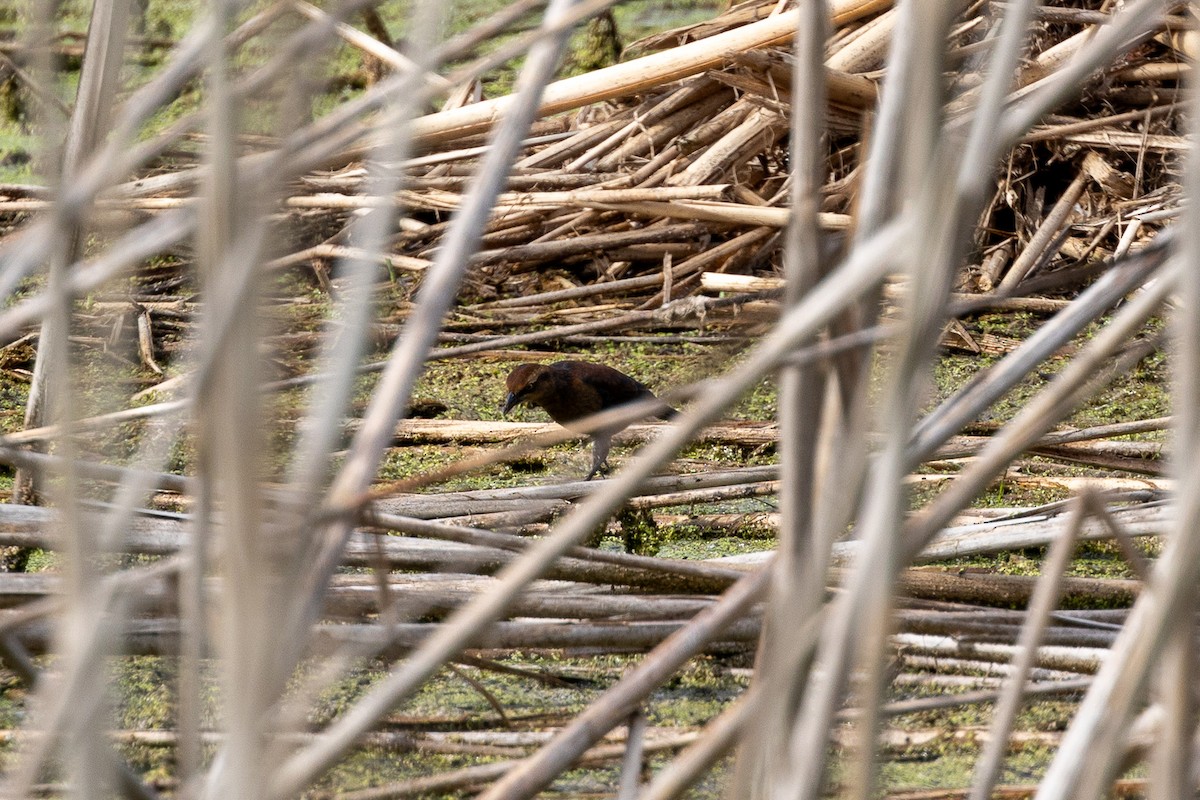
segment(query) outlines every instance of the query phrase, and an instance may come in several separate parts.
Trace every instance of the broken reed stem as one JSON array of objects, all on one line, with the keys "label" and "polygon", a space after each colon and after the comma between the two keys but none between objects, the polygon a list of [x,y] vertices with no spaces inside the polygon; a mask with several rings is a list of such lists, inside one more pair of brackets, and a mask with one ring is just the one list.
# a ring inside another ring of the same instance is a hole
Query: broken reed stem
[{"label": "broken reed stem", "polygon": [[971,785],[972,789],[970,800],[988,800],[1000,772],[1008,738],[1023,701],[1022,690],[1037,659],[1037,652],[1053,610],[1058,601],[1059,583],[1069,565],[1080,530],[1082,521],[1091,503],[1086,496],[1076,502],[1066,523],[1064,534],[1054,542],[1046,560],[1046,565],[1032,600],[1028,616],[1023,624],[1013,663],[1013,673],[997,705],[989,731],[989,738],[977,762]]}]

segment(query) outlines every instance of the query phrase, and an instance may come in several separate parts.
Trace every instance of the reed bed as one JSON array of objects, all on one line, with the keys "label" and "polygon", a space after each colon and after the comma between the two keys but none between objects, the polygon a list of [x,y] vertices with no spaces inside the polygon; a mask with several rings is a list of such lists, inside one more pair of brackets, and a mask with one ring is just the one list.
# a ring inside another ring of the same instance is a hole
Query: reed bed
[{"label": "reed bed", "polygon": [[[0,370],[28,397],[24,423],[0,436],[0,461],[16,474],[12,502],[0,505],[0,547],[55,553],[52,573],[0,572],[0,661],[28,689],[19,729],[5,730],[4,795],[386,798],[456,793],[511,800],[586,786],[625,799],[686,797],[716,769],[722,792],[734,797],[916,797],[889,785],[884,764],[916,740],[970,747],[975,775],[920,797],[1179,795],[1195,793],[1195,656],[1200,424],[1200,252],[1191,73],[1197,53],[1192,8],[1149,0],[1082,8],[1026,3],[740,2],[708,21],[631,43],[618,64],[557,78],[569,32],[612,6],[611,0],[519,2],[446,39],[446,4],[415,3],[401,43],[391,42],[374,3],[211,3],[179,41],[135,34],[135,3],[97,0],[83,40],[56,35],[52,2],[38,2],[21,38],[0,42],[0,75],[18,86],[45,141],[46,185],[0,185]],[[445,418],[414,390],[432,363],[552,359],[556,350],[626,342],[730,347],[738,356],[666,394],[684,413],[670,425],[631,425],[617,442],[643,445],[608,479],[449,490],[446,486],[578,435],[545,424]],[[768,497],[771,552],[698,562],[595,547],[622,513],[730,530],[745,519],[720,504]],[[139,654],[171,664],[172,730],[140,731],[114,726],[107,676]],[[1075,409],[1150,359],[1166,359],[1172,414],[1072,426]],[[694,725],[656,725],[646,710],[700,664],[720,664],[736,694]],[[518,724],[472,670],[548,685],[589,684],[585,702]],[[395,730],[407,704],[451,675],[471,684],[487,711],[434,715],[416,732]],[[985,703],[988,726],[915,732],[889,720],[926,710]],[[685,469],[679,453],[706,443],[779,454],[770,465]],[[1067,576],[1078,542],[1113,541],[1131,578]],[[977,498],[1001,480],[1068,493],[1071,498],[1029,508],[977,509]],[[335,46],[356,54],[366,86],[317,115]],[[959,391],[930,403],[932,370],[946,351],[989,360]],[[1038,549],[1038,576],[944,568],[949,559]],[[443,463],[398,480],[379,477],[389,451],[420,444],[445,446]],[[368,749],[406,756],[407,778],[381,770],[348,786],[328,778]],[[1070,701],[1062,734],[1015,729],[1022,706],[1048,696]],[[1035,741],[1051,755],[1022,786],[1001,785],[1009,747]],[[766,379],[779,385],[774,419],[731,421],[728,410]],[[621,674],[513,666],[513,652],[619,664]],[[328,717],[313,710],[367,662],[381,674]],[[145,775],[124,755],[129,745],[170,749],[170,774]],[[514,93],[483,98],[480,79],[523,55]],[[125,86],[122,65],[153,48],[167,55],[141,84]],[[74,104],[54,100],[62,59],[83,57]],[[975,323],[984,313],[1035,320],[1020,338]],[[1002,423],[988,409],[1030,382],[1038,385]]]}]

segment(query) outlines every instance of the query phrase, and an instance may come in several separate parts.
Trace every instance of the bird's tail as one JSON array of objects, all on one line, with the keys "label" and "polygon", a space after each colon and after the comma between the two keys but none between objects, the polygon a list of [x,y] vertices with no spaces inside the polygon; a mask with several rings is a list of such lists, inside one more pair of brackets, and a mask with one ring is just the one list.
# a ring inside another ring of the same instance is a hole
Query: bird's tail
[{"label": "bird's tail", "polygon": [[655,414],[655,418],[662,420],[670,420],[677,416],[680,412],[673,407],[667,406],[661,411]]}]

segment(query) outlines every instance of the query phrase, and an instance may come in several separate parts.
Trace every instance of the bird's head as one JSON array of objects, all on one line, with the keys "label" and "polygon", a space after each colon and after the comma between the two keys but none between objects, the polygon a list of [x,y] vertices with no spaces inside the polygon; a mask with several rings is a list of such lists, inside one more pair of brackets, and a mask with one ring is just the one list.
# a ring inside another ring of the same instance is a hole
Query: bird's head
[{"label": "bird's head", "polygon": [[544,390],[547,384],[546,380],[549,370],[545,365],[525,363],[518,366],[511,371],[506,379],[507,394],[501,406],[501,413],[505,415],[517,405],[537,398],[540,391]]}]

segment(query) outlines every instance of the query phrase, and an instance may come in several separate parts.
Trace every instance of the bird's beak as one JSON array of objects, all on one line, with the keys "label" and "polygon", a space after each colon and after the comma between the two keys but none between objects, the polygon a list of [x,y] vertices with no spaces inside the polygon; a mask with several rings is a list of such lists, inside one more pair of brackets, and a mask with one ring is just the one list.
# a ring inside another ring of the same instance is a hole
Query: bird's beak
[{"label": "bird's beak", "polygon": [[502,415],[507,415],[509,411],[519,403],[517,396],[513,393],[509,392],[501,406],[501,411]]}]

